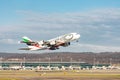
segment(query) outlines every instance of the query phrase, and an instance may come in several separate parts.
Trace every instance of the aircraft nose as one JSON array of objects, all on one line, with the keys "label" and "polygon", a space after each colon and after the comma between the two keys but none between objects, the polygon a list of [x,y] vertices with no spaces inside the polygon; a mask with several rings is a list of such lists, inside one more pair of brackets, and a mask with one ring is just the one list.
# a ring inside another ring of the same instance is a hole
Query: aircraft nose
[{"label": "aircraft nose", "polygon": [[80,38],[80,34],[77,34],[76,37],[77,39]]}]

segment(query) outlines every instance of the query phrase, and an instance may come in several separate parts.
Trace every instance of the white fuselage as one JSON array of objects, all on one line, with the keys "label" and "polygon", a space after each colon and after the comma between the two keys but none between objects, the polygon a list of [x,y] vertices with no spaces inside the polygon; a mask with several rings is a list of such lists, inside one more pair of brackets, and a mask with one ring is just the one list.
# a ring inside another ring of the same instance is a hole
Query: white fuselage
[{"label": "white fuselage", "polygon": [[[50,45],[56,45],[61,46],[58,44],[62,44],[76,40],[80,38],[80,34],[74,33],[68,33],[70,34],[66,34],[52,39],[48,40],[49,43],[50,41]],[[43,49],[49,48],[45,45],[39,44],[40,45],[40,49],[42,49],[45,48]],[[41,43],[43,42],[38,42]],[[35,49],[35,48],[34,47],[34,49]]]},{"label": "white fuselage", "polygon": [[[43,41],[31,42],[33,41],[26,37],[23,37],[23,41],[22,42],[26,43],[28,46],[28,48],[22,48],[19,50],[39,50],[48,49],[52,50],[59,49],[59,46],[64,46],[65,47],[71,44],[70,43],[70,42],[76,40],[80,38],[80,34],[74,33],[68,33],[70,34],[66,34],[52,39],[46,41],[42,40]],[[28,41],[30,42],[27,42]]]},{"label": "white fuselage", "polygon": [[73,41],[79,39],[80,38],[80,34],[74,33],[68,33],[70,34],[66,34],[52,39],[48,40],[50,42],[54,42],[56,41],[65,42],[63,43]]}]

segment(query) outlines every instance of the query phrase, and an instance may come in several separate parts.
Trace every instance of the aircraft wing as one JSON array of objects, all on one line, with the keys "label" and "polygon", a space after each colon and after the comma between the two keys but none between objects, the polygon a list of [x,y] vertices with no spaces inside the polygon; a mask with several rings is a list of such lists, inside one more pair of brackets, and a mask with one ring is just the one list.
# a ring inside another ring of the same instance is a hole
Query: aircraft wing
[{"label": "aircraft wing", "polygon": [[66,43],[64,41],[56,40],[47,40],[49,41],[44,41],[44,43],[43,44],[48,46],[48,47],[53,45],[58,46],[59,46],[64,43]]}]

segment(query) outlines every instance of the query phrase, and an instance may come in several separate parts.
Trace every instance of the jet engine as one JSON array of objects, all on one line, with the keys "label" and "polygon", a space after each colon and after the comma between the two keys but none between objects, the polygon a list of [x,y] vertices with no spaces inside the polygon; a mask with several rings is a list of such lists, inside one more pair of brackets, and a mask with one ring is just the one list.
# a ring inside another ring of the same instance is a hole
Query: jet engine
[{"label": "jet engine", "polygon": [[66,47],[70,45],[70,42],[67,42],[65,43],[61,46]]},{"label": "jet engine", "polygon": [[55,50],[60,48],[57,46],[52,45],[49,49],[51,50]]},{"label": "jet engine", "polygon": [[56,41],[52,41],[51,40],[50,45],[55,45],[56,43]]}]

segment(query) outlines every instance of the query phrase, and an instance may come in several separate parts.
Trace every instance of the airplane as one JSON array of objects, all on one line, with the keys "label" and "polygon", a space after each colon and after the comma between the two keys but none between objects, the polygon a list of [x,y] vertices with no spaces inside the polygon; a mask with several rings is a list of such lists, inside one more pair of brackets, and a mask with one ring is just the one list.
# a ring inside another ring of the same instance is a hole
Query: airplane
[{"label": "airplane", "polygon": [[46,50],[46,49],[50,50],[54,50],[59,49],[60,46],[66,47],[70,45],[70,42],[76,40],[76,41],[80,38],[80,34],[76,33],[68,33],[70,34],[66,34],[52,39],[48,40],[45,41],[45,40],[38,41],[34,41],[27,37],[26,36],[22,37],[22,41],[19,42],[21,43],[25,43],[29,46],[26,48],[21,48],[18,50]]}]

